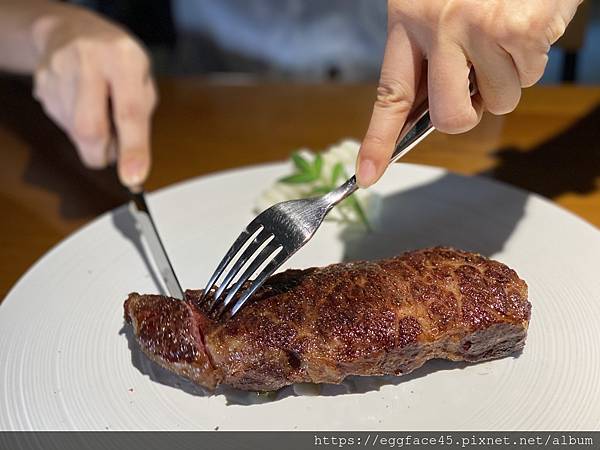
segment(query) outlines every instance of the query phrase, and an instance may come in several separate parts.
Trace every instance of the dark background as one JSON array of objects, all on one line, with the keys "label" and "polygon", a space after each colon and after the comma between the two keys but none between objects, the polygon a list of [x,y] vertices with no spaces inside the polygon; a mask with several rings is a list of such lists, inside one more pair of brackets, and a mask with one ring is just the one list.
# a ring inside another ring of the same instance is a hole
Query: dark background
[{"label": "dark background", "polygon": [[[158,75],[187,75],[206,74],[214,76],[228,76],[240,74],[263,78],[311,80],[333,79],[363,81],[376,79],[385,40],[385,0],[272,0],[154,0],[70,0],[71,2],[91,8],[126,26],[148,46],[153,56],[155,71]],[[600,82],[600,0],[586,0],[565,36],[551,51],[549,64],[542,83],[578,82],[595,84]],[[332,36],[340,41],[336,51],[328,52],[332,61],[301,69],[279,64],[261,50],[240,48],[240,43],[247,44],[238,34],[244,31],[240,17],[252,17],[255,23],[261,20],[262,46],[270,49],[271,53],[299,52],[293,41],[299,37],[323,44],[311,47],[309,42],[303,51],[314,51],[331,44]],[[288,41],[278,29],[284,17],[288,24]],[[268,37],[278,35],[277,43]],[[289,29],[298,27],[297,32]]]}]

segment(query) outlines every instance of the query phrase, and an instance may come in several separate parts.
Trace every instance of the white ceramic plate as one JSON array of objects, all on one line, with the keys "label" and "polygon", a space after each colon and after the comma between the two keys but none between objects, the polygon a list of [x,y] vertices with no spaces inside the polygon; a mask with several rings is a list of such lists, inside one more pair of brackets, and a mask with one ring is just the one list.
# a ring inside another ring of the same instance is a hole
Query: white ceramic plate
[{"label": "white ceramic plate", "polygon": [[[335,223],[326,223],[308,246],[291,260],[287,266],[323,265],[345,259],[386,257],[413,248],[442,244],[477,251],[506,263],[528,282],[533,310],[527,346],[521,356],[473,365],[432,362],[407,377],[372,380],[354,379],[341,388],[329,388],[320,396],[296,395],[288,388],[276,401],[246,405],[247,397],[232,394],[211,396],[152,364],[130,342],[124,330],[122,304],[129,291],[152,293],[158,289],[131,237],[135,235],[127,211],[122,208],[101,217],[48,252],[16,285],[0,307],[0,429],[215,429],[390,429],[485,430],[600,429],[600,263],[600,232],[577,217],[536,196],[483,179],[455,176],[438,169],[412,165],[395,165],[375,189],[385,195],[378,232],[364,238]],[[251,206],[261,191],[284,172],[284,165],[270,165],[228,172],[187,182],[153,194],[149,199],[161,233],[184,287],[202,287],[219,259],[243,226],[252,218]]]}]

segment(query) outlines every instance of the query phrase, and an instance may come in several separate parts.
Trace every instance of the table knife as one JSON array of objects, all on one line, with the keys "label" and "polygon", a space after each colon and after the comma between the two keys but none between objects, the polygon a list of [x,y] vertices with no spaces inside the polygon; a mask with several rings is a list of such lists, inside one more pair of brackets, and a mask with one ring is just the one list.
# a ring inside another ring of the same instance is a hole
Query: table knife
[{"label": "table knife", "polygon": [[170,296],[177,299],[184,299],[183,291],[175,273],[158,232],[151,214],[146,202],[144,191],[140,191],[131,193],[131,197],[130,208],[136,220],[138,229],[142,237],[146,244],[145,248],[150,251],[149,260],[153,261],[166,288]]}]

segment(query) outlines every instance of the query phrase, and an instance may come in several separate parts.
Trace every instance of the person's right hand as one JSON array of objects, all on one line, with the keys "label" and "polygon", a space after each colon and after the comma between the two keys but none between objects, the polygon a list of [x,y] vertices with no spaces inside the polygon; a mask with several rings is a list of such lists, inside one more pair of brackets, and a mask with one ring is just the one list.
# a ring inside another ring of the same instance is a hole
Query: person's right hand
[{"label": "person's right hand", "polygon": [[142,184],[148,175],[150,167],[150,120],[157,98],[148,57],[140,45],[127,33],[115,25],[91,13],[76,10],[79,17],[67,19],[59,15],[42,17],[35,24],[33,29],[36,46],[40,53],[40,62],[34,75],[34,95],[42,104],[47,114],[64,129],[75,145],[84,164],[91,168],[103,168],[116,161],[121,182],[130,187],[136,187]]},{"label": "person's right hand", "polygon": [[[427,92],[430,115],[435,128],[446,133],[459,133],[467,131],[477,125],[484,110],[498,115],[512,112],[519,102],[522,88],[533,86],[541,77],[547,64],[549,47],[558,40],[573,17],[581,0],[388,0],[388,36],[377,94],[370,123],[362,143],[358,158],[357,179],[360,187],[368,187],[377,181],[386,169],[399,135],[421,92]],[[473,68],[479,93],[470,96],[469,75]]]}]

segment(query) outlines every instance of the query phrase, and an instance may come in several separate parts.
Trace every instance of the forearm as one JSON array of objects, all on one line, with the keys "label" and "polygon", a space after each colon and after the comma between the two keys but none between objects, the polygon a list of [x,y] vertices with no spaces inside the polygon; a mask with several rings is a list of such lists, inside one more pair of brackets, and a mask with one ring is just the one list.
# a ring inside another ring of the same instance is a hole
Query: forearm
[{"label": "forearm", "polygon": [[62,35],[65,30],[75,30],[83,25],[88,20],[98,20],[94,16],[83,9],[75,6],[63,4],[49,0],[0,0],[0,70],[28,74],[32,73],[39,64],[49,40],[53,38],[53,31],[60,26]]}]

